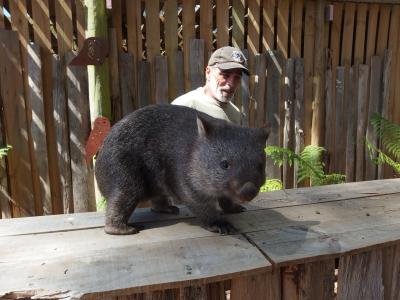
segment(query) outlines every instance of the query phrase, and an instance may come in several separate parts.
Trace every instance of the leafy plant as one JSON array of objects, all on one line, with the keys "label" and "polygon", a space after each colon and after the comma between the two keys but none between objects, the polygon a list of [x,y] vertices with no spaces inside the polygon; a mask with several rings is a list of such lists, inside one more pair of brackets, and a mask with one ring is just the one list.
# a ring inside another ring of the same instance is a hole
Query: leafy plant
[{"label": "leafy plant", "polygon": [[400,173],[400,126],[386,119],[376,112],[371,118],[371,124],[377,135],[380,140],[384,150],[383,150],[373,145],[367,138],[366,143],[371,160],[378,165],[387,164],[393,168],[399,175]]},{"label": "leafy plant", "polygon": [[325,149],[322,147],[310,145],[305,147],[303,151],[298,155],[289,149],[275,146],[270,146],[266,147],[265,152],[277,165],[282,166],[284,162],[288,162],[291,167],[296,162],[298,166],[298,183],[308,179],[310,179],[312,185],[315,186],[330,184],[343,183],[345,180],[345,175],[333,173],[334,174],[325,174],[323,169],[324,165],[321,159]]},{"label": "leafy plant", "polygon": [[261,186],[260,191],[263,192],[268,192],[280,190],[283,188],[283,184],[282,184],[281,180],[277,179],[271,179],[267,178],[263,186]]},{"label": "leafy plant", "polygon": [[11,151],[12,147],[13,146],[9,145],[4,146],[6,147],[0,148],[0,159],[7,155],[10,149]]}]

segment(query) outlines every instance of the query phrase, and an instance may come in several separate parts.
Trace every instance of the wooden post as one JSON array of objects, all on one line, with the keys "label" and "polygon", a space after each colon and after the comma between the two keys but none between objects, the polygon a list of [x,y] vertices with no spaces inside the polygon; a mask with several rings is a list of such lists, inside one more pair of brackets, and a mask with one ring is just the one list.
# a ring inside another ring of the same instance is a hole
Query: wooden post
[{"label": "wooden post", "polygon": [[[103,116],[111,119],[111,107],[109,85],[109,72],[108,61],[107,58],[102,65],[94,66],[92,65],[88,66],[88,79],[89,89],[90,111],[92,125],[97,116]],[[86,0],[87,14],[87,25],[86,38],[93,37],[100,37],[107,40],[107,20],[105,2],[106,1]]]}]

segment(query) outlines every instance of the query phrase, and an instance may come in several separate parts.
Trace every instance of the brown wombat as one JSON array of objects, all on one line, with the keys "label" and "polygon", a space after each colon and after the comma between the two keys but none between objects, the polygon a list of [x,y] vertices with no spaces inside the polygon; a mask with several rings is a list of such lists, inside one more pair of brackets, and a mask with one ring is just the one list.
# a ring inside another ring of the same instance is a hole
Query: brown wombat
[{"label": "brown wombat", "polygon": [[252,200],[258,193],[260,186],[265,182],[265,156],[264,149],[269,130],[262,128],[246,128],[231,124],[225,121],[216,119],[188,107],[167,104],[148,106],[132,113],[115,124],[103,144],[97,156],[95,171],[99,189],[108,202],[106,212],[105,231],[110,234],[130,234],[137,233],[139,229],[128,225],[128,219],[140,201],[151,199],[154,211],[179,214],[179,209],[171,204],[171,200],[176,204],[185,204],[201,221],[204,227],[211,231],[225,234],[234,232],[235,228],[224,219],[220,212],[240,212],[245,209],[239,203]]}]

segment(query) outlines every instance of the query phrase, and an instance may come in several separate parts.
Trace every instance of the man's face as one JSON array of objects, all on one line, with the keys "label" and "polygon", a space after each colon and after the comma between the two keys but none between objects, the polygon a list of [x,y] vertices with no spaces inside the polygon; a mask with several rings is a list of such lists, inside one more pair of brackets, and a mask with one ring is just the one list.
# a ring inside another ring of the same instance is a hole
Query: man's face
[{"label": "man's face", "polygon": [[216,67],[207,67],[206,71],[208,83],[208,91],[213,98],[223,103],[227,103],[233,99],[234,93],[236,89],[239,85],[241,81],[242,71],[239,69],[235,69],[223,70]]}]

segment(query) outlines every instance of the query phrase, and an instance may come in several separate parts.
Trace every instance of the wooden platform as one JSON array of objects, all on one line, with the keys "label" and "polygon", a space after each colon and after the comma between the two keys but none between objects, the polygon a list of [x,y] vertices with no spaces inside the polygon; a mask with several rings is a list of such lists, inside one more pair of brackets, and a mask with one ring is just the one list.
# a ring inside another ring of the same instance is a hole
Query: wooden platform
[{"label": "wooden platform", "polygon": [[[14,299],[19,295],[34,295],[51,299],[80,298],[103,299],[132,299],[122,297],[137,294],[134,299],[154,291],[163,291],[156,299],[224,299],[226,289],[230,291],[230,299],[333,299],[335,259],[339,258],[339,269],[337,299],[399,299],[400,269],[400,179],[384,180],[290,190],[262,194],[249,204],[246,213],[228,215],[228,219],[241,231],[238,235],[222,236],[208,232],[200,227],[197,220],[182,206],[180,216],[168,216],[155,214],[146,209],[137,209],[131,220],[146,226],[138,235],[126,236],[110,236],[103,232],[104,216],[100,213],[90,213],[0,220],[0,299]],[[194,298],[185,288],[199,286],[199,296]],[[300,298],[299,289],[308,295],[318,295],[317,298]]]}]

